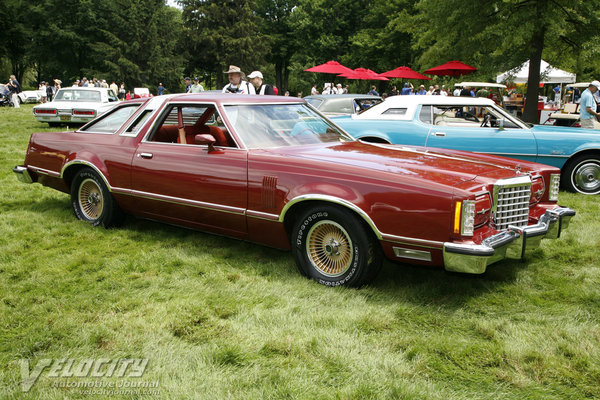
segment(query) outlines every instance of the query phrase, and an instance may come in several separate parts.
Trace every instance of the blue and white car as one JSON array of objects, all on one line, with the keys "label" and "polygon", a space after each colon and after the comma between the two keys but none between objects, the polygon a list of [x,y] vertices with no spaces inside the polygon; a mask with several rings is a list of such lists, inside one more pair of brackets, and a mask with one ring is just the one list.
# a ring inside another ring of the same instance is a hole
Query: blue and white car
[{"label": "blue and white car", "polygon": [[503,156],[546,164],[561,168],[563,188],[586,194],[600,194],[600,130],[528,124],[515,117],[489,99],[464,97],[428,96],[392,96],[382,103],[372,107],[360,114],[333,118],[334,122],[356,138],[372,142],[412,145],[463,150]]}]

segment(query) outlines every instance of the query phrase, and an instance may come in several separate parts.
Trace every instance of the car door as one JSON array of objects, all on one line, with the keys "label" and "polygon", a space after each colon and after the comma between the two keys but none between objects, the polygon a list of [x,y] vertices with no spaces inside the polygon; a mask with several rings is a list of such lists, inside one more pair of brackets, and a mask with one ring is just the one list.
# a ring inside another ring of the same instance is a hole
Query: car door
[{"label": "car door", "polygon": [[[431,126],[427,140],[426,146],[470,151],[510,157],[530,161],[536,161],[537,153],[536,140],[532,132],[519,126],[491,107],[485,107],[468,105],[462,106],[440,106],[422,105],[423,114],[428,106],[432,111]],[[490,115],[490,120],[484,124],[485,115]],[[502,128],[500,125],[500,119],[502,119]]]},{"label": "car door", "polygon": [[178,127],[173,125],[172,116],[176,110],[184,110],[184,130],[193,127],[199,116],[209,107],[216,109],[214,105],[171,105],[166,106],[155,127],[138,145],[132,163],[132,194],[137,197],[145,216],[235,237],[245,238],[247,232],[245,216],[247,205],[247,151],[233,146],[214,146],[195,144],[181,144],[162,136],[157,133],[174,129],[176,136]]}]

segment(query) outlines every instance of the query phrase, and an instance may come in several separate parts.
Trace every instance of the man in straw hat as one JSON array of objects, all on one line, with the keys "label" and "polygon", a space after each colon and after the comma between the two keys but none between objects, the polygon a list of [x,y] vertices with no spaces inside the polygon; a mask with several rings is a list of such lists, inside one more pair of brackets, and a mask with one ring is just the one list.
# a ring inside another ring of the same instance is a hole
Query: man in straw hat
[{"label": "man in straw hat", "polygon": [[222,91],[224,93],[249,94],[255,94],[255,90],[253,86],[248,82],[243,79],[244,74],[239,67],[233,65],[229,65],[229,70],[223,72],[228,74],[228,78],[230,83],[225,86]]}]

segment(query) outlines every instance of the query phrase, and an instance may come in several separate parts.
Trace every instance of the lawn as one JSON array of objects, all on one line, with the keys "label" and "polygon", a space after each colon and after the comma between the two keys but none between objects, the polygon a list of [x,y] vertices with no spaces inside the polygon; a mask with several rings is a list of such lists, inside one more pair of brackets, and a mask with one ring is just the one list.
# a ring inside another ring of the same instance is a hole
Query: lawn
[{"label": "lawn", "polygon": [[[579,399],[600,397],[600,197],[561,192],[561,203],[579,212],[560,240],[547,241],[524,261],[494,263],[483,276],[452,275],[441,269],[386,263],[375,283],[362,289],[326,288],[297,274],[291,254],[221,237],[131,218],[119,229],[93,228],[74,218],[67,195],[45,187],[19,183],[10,169],[23,161],[30,133],[52,129],[35,121],[28,105],[18,109],[0,109],[0,399],[36,398],[41,399],[90,398],[85,389],[65,386],[81,384],[120,385],[153,384],[154,388],[107,392],[96,398],[303,399]],[[22,386],[23,360],[30,360],[24,373],[31,373],[46,360],[73,360],[76,365],[89,360],[148,359],[142,377],[53,377],[49,366],[25,393]]]}]

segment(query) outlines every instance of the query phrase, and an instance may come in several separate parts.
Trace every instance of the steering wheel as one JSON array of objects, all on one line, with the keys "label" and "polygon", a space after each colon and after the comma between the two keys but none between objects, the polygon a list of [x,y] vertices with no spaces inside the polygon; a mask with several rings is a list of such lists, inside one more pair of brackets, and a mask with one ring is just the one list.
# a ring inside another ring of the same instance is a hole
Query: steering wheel
[{"label": "steering wheel", "polygon": [[475,122],[479,123],[479,119],[474,115],[468,112],[464,112],[463,118],[468,121]]},{"label": "steering wheel", "polygon": [[491,119],[491,115],[490,114],[486,114],[483,119],[483,121],[480,126],[481,127],[487,127]]}]

